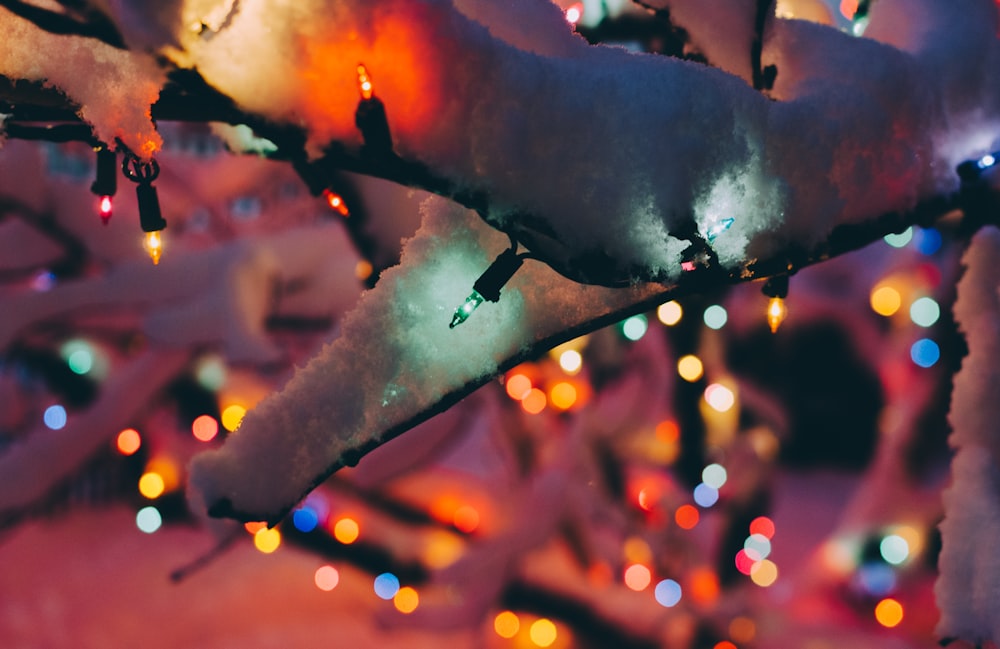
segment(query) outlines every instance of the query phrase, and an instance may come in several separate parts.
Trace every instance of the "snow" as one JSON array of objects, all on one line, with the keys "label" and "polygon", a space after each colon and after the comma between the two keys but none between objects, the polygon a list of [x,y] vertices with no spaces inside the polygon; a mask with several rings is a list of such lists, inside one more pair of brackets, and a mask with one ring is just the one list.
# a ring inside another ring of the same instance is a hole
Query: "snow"
[{"label": "snow", "polygon": [[940,526],[943,545],[939,561],[940,576],[935,589],[941,614],[937,632],[943,637],[956,637],[976,641],[1000,637],[1000,559],[995,550],[995,541],[1000,535],[1000,501],[996,498],[1000,488],[1000,449],[996,432],[1000,413],[996,409],[1000,403],[996,361],[1000,348],[1000,303],[995,268],[1000,252],[1000,231],[991,227],[982,230],[976,235],[964,259],[966,273],[960,282],[954,310],[956,319],[970,350],[954,380],[954,388],[949,419],[954,431],[949,441],[958,450],[952,462],[952,484],[944,493],[945,518]]}]

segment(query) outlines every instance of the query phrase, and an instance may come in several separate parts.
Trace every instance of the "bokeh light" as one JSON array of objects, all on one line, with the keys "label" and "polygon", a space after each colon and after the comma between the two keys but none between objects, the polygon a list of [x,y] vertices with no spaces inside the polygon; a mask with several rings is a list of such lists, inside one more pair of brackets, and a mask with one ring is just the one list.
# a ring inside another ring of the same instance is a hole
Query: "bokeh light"
[{"label": "bokeh light", "polygon": [[719,490],[704,483],[700,483],[693,491],[693,499],[698,505],[704,508],[708,508],[716,504],[719,498]]},{"label": "bokeh light", "polygon": [[728,314],[725,308],[720,305],[712,305],[705,309],[703,316],[703,320],[706,326],[714,330],[718,330],[725,326],[728,320]]},{"label": "bokeh light", "polygon": [[858,569],[854,577],[855,582],[868,594],[879,597],[892,593],[897,588],[897,575],[895,570],[886,563],[872,561],[864,564]]},{"label": "bokeh light", "polygon": [[203,442],[208,442],[214,439],[218,433],[218,422],[214,417],[207,415],[201,415],[194,420],[192,424],[192,432],[195,438]]},{"label": "bokeh light", "polygon": [[635,591],[641,591],[648,587],[651,582],[652,575],[649,569],[645,565],[639,564],[632,564],[625,569],[624,576],[624,582],[627,587]]},{"label": "bokeh light", "polygon": [[759,534],[752,534],[744,541],[744,549],[747,555],[755,561],[759,561],[765,559],[770,555],[772,548],[770,541],[767,537]]},{"label": "bokeh light", "polygon": [[163,481],[165,492],[173,491],[180,486],[181,476],[181,470],[176,461],[170,456],[164,454],[160,454],[150,459],[145,468],[146,473],[156,473],[160,475]]},{"label": "bokeh light", "polygon": [[675,512],[675,521],[680,528],[685,529],[693,529],[699,522],[700,515],[697,509],[691,505],[681,505]]},{"label": "bokeh light", "polygon": [[43,422],[50,430],[59,430],[65,427],[67,420],[67,414],[64,407],[58,404],[48,407],[43,414]]},{"label": "bokeh light", "polygon": [[677,324],[681,319],[683,314],[683,310],[680,304],[676,301],[669,301],[659,306],[657,310],[657,317],[660,322],[667,326],[672,326]]},{"label": "bokeh light", "polygon": [[738,649],[736,645],[731,642],[727,641],[720,641],[714,645],[712,649]]},{"label": "bokeh light", "polygon": [[931,327],[937,322],[940,316],[940,308],[937,302],[933,298],[927,297],[921,297],[913,302],[910,307],[910,318],[913,323],[922,327]]},{"label": "bokeh light", "polygon": [[942,242],[942,237],[939,231],[932,228],[919,230],[915,245],[920,253],[928,256],[933,255],[941,248]]},{"label": "bokeh light", "polygon": [[727,387],[718,383],[713,383],[706,388],[704,394],[705,401],[715,410],[719,412],[726,412],[732,408],[735,404],[735,394]]},{"label": "bokeh light", "polygon": [[669,608],[675,606],[682,599],[682,590],[679,583],[671,579],[666,579],[659,582],[654,589],[654,596],[656,600],[661,606]]},{"label": "bokeh light", "polygon": [[894,315],[900,308],[902,304],[902,298],[898,290],[892,286],[884,285],[879,285],[870,293],[870,307],[878,314],[887,317]]},{"label": "bokeh light", "polygon": [[548,647],[552,645],[557,638],[557,628],[553,622],[545,618],[541,618],[532,623],[529,629],[529,635],[531,640],[539,647]]},{"label": "bokeh light", "polygon": [[537,414],[543,411],[547,404],[547,400],[545,392],[537,388],[532,388],[528,393],[521,401],[521,405],[524,410],[530,414]]},{"label": "bokeh light", "polygon": [[156,532],[162,526],[162,518],[160,513],[155,507],[147,506],[138,511],[136,517],[136,524],[139,530],[148,534]]},{"label": "bokeh light", "polygon": [[875,616],[877,621],[882,625],[888,628],[892,628],[897,626],[902,622],[904,615],[904,611],[903,606],[896,600],[889,597],[878,602],[875,608]]},{"label": "bokeh light", "polygon": [[580,352],[576,350],[570,349],[562,352],[559,356],[559,365],[564,372],[570,375],[575,375],[582,369],[582,356]]},{"label": "bokeh light", "polygon": [[393,598],[393,602],[396,609],[402,613],[407,614],[412,613],[419,606],[419,593],[413,588],[408,586],[400,588]]},{"label": "bokeh light", "polygon": [[227,376],[227,372],[225,362],[218,356],[212,355],[204,357],[200,360],[195,370],[195,377],[197,382],[203,387],[210,391],[215,392],[225,385]]},{"label": "bokeh light", "polygon": [[717,463],[712,463],[705,467],[702,472],[702,479],[703,483],[715,489],[720,489],[726,483],[728,476],[726,469],[721,465]]},{"label": "bokeh light", "polygon": [[883,538],[880,544],[880,553],[884,560],[893,565],[899,565],[905,562],[909,556],[910,551],[907,541],[899,535],[892,534]]},{"label": "bokeh light", "polygon": [[299,531],[305,533],[311,532],[318,526],[319,520],[318,514],[310,507],[305,506],[297,509],[293,512],[292,517],[293,526]]},{"label": "bokeh light", "polygon": [[648,321],[645,315],[639,314],[628,318],[621,323],[622,334],[630,341],[638,341],[645,335],[648,329]]},{"label": "bokeh light", "polygon": [[532,382],[526,375],[518,373],[508,376],[505,383],[505,388],[508,395],[512,399],[520,401],[527,397],[532,388]]},{"label": "bokeh light", "polygon": [[148,499],[153,499],[157,498],[163,494],[165,490],[165,483],[163,478],[159,473],[153,472],[146,472],[140,478],[138,484],[139,493]]},{"label": "bokeh light", "polygon": [[752,534],[759,534],[769,539],[773,538],[775,531],[775,526],[772,520],[766,516],[761,516],[754,519],[749,526],[749,532]]},{"label": "bokeh light", "polygon": [[463,505],[456,509],[452,518],[454,524],[457,529],[465,533],[471,533],[477,529],[480,523],[480,517],[479,513],[474,507],[467,505]]},{"label": "bokeh light", "polygon": [[320,567],[315,572],[314,577],[314,581],[318,589],[325,591],[332,591],[339,584],[339,571],[334,567],[330,565],[325,565]]},{"label": "bokeh light", "polygon": [[346,545],[355,542],[359,536],[360,532],[359,524],[352,518],[345,517],[336,521],[333,528],[333,534],[335,539],[341,543]]},{"label": "bokeh light", "polygon": [[743,616],[739,616],[730,621],[729,628],[729,635],[735,642],[744,643],[749,643],[753,641],[756,635],[756,625],[752,619]]},{"label": "bokeh light", "polygon": [[578,396],[576,387],[568,382],[559,382],[551,387],[549,393],[549,400],[554,407],[560,410],[566,410],[572,407],[577,401]]},{"label": "bokeh light", "polygon": [[503,611],[496,616],[494,620],[494,629],[499,636],[508,639],[514,638],[520,629],[520,621],[517,615],[510,611]]},{"label": "bokeh light", "polygon": [[139,433],[134,429],[129,428],[121,431],[116,438],[116,448],[121,455],[129,456],[138,451],[141,446],[141,438]]},{"label": "bokeh light", "polygon": [[94,358],[92,352],[88,349],[78,349],[69,354],[67,360],[67,364],[71,371],[80,375],[84,375],[90,372],[94,364]]},{"label": "bokeh light", "polygon": [[704,370],[702,361],[696,355],[686,355],[678,359],[677,366],[678,374],[685,380],[689,382],[694,382],[700,379],[703,375]]},{"label": "bokeh light", "polygon": [[913,230],[912,226],[907,228],[902,232],[889,234],[884,237],[884,241],[891,246],[897,248],[902,248],[909,244],[913,237]]},{"label": "bokeh light", "polygon": [[776,564],[768,559],[764,559],[755,563],[751,571],[751,580],[757,585],[763,587],[768,587],[774,584],[778,577],[778,570]]},{"label": "bokeh light", "polygon": [[912,361],[920,367],[925,368],[931,367],[937,363],[940,358],[940,348],[933,340],[925,338],[917,341],[911,346],[910,352]]},{"label": "bokeh light", "polygon": [[706,567],[702,567],[692,571],[689,577],[689,593],[692,599],[700,603],[706,604],[714,602],[719,596],[720,589],[718,575],[713,569]]},{"label": "bokeh light", "polygon": [[270,529],[265,528],[257,531],[254,535],[254,544],[257,550],[265,554],[270,554],[277,550],[281,543],[281,536],[280,531],[274,528]]},{"label": "bokeh light", "polygon": [[738,571],[743,574],[749,576],[756,561],[756,560],[749,555],[745,549],[741,549],[735,556],[735,565]]},{"label": "bokeh light", "polygon": [[222,411],[221,418],[222,424],[225,429],[231,432],[235,431],[241,422],[247,412],[246,408],[238,404],[231,404]]},{"label": "bokeh light", "polygon": [[400,589],[400,584],[398,578],[392,573],[387,572],[379,575],[375,578],[373,586],[375,592],[378,597],[384,600],[392,600]]}]

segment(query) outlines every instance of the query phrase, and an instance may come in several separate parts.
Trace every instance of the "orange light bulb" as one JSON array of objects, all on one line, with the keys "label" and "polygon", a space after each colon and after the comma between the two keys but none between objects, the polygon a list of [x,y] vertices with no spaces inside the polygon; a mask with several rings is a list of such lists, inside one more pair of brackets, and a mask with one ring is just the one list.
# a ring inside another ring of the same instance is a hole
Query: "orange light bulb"
[{"label": "orange light bulb", "polygon": [[783,298],[779,297],[772,297],[769,302],[767,309],[767,321],[772,332],[775,333],[787,316],[787,308]]},{"label": "orange light bulb", "polygon": [[160,235],[160,231],[147,232],[146,234],[144,246],[155,266],[159,263],[162,253],[163,243]]},{"label": "orange light bulb", "polygon": [[357,67],[358,81],[359,92],[364,100],[370,100],[373,96],[373,87],[371,79],[364,64],[359,64]]}]

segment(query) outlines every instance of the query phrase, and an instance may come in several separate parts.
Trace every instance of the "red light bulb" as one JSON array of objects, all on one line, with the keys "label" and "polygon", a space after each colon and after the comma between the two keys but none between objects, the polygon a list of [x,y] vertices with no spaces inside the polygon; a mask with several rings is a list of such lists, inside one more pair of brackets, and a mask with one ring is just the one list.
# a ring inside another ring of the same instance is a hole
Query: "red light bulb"
[{"label": "red light bulb", "polygon": [[112,200],[110,195],[105,195],[101,197],[99,204],[99,214],[104,225],[107,225],[112,215]]}]

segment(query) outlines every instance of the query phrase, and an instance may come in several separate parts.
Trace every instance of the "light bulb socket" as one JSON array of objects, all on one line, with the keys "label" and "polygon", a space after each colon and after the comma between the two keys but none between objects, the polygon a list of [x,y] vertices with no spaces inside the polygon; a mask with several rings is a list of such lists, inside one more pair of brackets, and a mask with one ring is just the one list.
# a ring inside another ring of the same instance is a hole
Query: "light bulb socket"
[{"label": "light bulb socket", "polygon": [[788,275],[778,275],[768,279],[765,283],[762,289],[762,293],[766,296],[772,298],[787,298],[789,287],[789,279]]},{"label": "light bulb socket", "polygon": [[144,232],[153,232],[162,230],[166,228],[167,224],[162,216],[158,199],[156,188],[149,184],[145,183],[141,183],[136,186],[136,191],[140,220],[140,224]]},{"label": "light bulb socket", "polygon": [[481,295],[486,301],[498,302],[500,298],[500,290],[513,276],[523,263],[523,259],[517,255],[516,249],[510,248],[501,253],[479,278],[474,282],[473,289]]},{"label": "light bulb socket", "polygon": [[107,196],[114,196],[117,190],[117,157],[115,152],[103,147],[96,150],[96,171],[95,179],[90,188],[92,193],[100,197]]},{"label": "light bulb socket", "polygon": [[356,110],[355,121],[357,128],[361,131],[364,143],[363,153],[379,155],[390,154],[394,151],[384,103],[378,98],[374,96],[360,101]]}]

